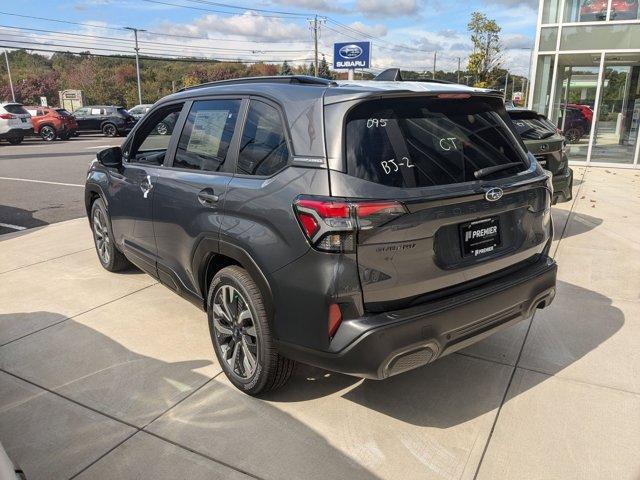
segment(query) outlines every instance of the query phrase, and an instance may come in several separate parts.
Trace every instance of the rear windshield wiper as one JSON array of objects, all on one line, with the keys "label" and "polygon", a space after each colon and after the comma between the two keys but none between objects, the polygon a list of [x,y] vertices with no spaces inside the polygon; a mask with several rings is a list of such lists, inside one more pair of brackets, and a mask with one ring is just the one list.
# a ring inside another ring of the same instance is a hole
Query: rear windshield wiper
[{"label": "rear windshield wiper", "polygon": [[482,168],[474,172],[474,178],[478,179],[482,178],[497,172],[518,166],[523,166],[522,162],[510,162],[510,163],[488,167]]}]

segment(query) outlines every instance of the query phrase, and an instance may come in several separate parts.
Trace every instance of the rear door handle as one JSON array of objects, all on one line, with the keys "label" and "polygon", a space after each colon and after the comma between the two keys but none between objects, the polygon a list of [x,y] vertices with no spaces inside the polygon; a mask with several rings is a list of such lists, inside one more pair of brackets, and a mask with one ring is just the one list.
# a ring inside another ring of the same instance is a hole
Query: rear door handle
[{"label": "rear door handle", "polygon": [[219,201],[219,196],[214,194],[213,189],[209,188],[205,188],[199,192],[197,196],[198,200],[202,205],[207,206],[212,206]]}]

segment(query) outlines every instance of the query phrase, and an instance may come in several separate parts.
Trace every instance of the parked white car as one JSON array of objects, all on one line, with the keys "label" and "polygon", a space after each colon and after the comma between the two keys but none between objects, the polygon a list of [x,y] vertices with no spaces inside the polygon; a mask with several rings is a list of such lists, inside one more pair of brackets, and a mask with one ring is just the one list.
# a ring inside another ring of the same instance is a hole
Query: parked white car
[{"label": "parked white car", "polygon": [[150,109],[153,105],[154,104],[139,104],[128,110],[128,113],[138,120],[142,118]]},{"label": "parked white car", "polygon": [[0,103],[0,140],[5,139],[10,143],[16,145],[22,142],[25,136],[29,136],[33,134],[33,128],[31,116],[25,108],[21,104],[12,102]]}]

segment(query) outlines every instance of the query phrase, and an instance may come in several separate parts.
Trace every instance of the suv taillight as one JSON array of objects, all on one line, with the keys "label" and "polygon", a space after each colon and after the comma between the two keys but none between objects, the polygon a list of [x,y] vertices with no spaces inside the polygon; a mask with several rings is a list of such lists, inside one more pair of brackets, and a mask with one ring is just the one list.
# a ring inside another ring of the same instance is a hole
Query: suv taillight
[{"label": "suv taillight", "polygon": [[0,114],[0,119],[11,119],[18,118],[13,115],[8,113],[2,113],[4,114]]},{"label": "suv taillight", "polygon": [[294,203],[294,210],[304,233],[311,245],[316,249],[327,252],[344,253],[353,252],[355,248],[356,236],[359,230],[365,230],[382,225],[407,212],[403,204],[395,201],[365,201],[341,199],[326,197],[299,196]]}]

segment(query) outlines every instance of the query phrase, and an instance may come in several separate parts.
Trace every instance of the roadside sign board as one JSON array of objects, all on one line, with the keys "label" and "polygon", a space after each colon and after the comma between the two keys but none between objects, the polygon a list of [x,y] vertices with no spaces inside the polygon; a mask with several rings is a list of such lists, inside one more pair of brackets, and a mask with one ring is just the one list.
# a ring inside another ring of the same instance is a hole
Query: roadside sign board
[{"label": "roadside sign board", "polygon": [[45,96],[41,96],[40,99],[40,105],[46,107],[48,106],[47,101],[47,97]]},{"label": "roadside sign board", "polygon": [[334,43],[333,66],[334,69],[344,69],[365,68],[369,68],[370,64],[370,60],[371,46],[370,42],[347,42],[343,43]]}]

